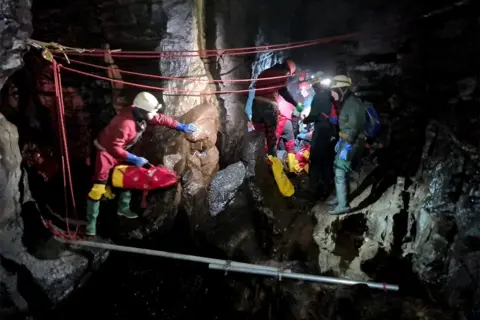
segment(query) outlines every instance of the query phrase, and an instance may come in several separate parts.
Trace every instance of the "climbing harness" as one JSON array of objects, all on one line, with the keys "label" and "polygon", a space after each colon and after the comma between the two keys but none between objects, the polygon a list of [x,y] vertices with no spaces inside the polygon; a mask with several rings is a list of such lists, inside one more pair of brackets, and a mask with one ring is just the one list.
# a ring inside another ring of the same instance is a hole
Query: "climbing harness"
[{"label": "climbing harness", "polygon": [[57,238],[57,240],[68,245],[88,247],[106,250],[111,250],[153,256],[161,257],[179,260],[203,263],[208,264],[209,269],[215,270],[224,271],[226,276],[229,271],[243,273],[276,277],[280,280],[283,278],[300,280],[330,284],[353,285],[364,284],[373,289],[380,289],[386,291],[398,291],[400,286],[391,284],[361,281],[357,281],[346,279],[291,272],[293,271],[289,269],[284,269],[281,267],[272,267],[220,259],[209,258],[205,257],[175,253],[170,252],[118,245],[88,241],[78,240],[72,240]]}]

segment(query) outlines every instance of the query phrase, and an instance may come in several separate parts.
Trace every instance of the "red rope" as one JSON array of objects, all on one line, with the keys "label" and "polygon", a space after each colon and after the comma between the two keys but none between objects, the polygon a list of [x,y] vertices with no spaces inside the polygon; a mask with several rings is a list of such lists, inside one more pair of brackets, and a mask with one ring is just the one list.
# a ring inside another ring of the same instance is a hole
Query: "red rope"
[{"label": "red rope", "polygon": [[[230,83],[243,82],[247,82],[249,83],[257,79],[239,79],[215,80],[192,78],[178,77],[174,77],[158,75],[140,73],[118,69],[114,69],[123,74],[127,74],[131,75],[138,76],[155,79],[172,80],[178,80],[192,82],[222,83],[223,82]],[[57,56],[55,57],[78,64],[87,66],[99,69],[107,70],[111,68],[109,67],[92,64],[85,62],[73,59],[67,59],[63,57]],[[272,77],[262,78],[263,80],[286,79],[292,76],[280,76],[276,77]]]},{"label": "red rope", "polygon": [[[263,49],[259,49],[237,48],[238,51],[230,52],[235,49],[220,49],[213,51],[214,53],[203,53],[207,51],[145,51],[141,53],[133,51],[120,51],[116,52],[107,50],[99,51],[84,52],[68,51],[68,55],[75,55],[99,57],[103,57],[105,53],[109,52],[112,57],[119,58],[150,59],[156,59],[160,58],[169,59],[180,58],[199,57],[206,58],[210,57],[233,56],[239,56],[244,55],[278,51],[306,47],[335,41],[349,39],[359,34],[357,33],[352,33],[343,35],[324,38],[306,42],[294,43],[283,45],[262,46]],[[55,53],[63,53],[66,51],[58,50],[51,50]],[[173,54],[176,53],[193,53],[195,54]]]},{"label": "red rope", "polygon": [[174,89],[144,85],[139,84],[125,81],[121,80],[112,79],[105,77],[81,71],[60,65],[58,67],[71,72],[80,74],[98,79],[112,82],[131,86],[145,89],[161,91],[169,91],[173,93],[197,93],[190,95],[213,94],[218,94],[241,93],[248,93],[252,90],[257,91],[266,91],[275,89],[279,89],[285,87],[286,85],[273,86],[264,88],[240,90],[213,91],[203,91],[183,89]]},{"label": "red rope", "polygon": [[65,109],[64,106],[63,91],[61,79],[60,67],[54,59],[52,64],[53,71],[55,90],[57,101],[57,115],[60,138],[60,144],[62,163],[62,168],[64,188],[64,192],[65,210],[66,214],[65,219],[67,233],[57,231],[51,221],[44,221],[45,226],[51,231],[54,236],[63,238],[72,239],[77,237],[78,231],[78,226],[76,226],[75,232],[71,232],[69,224],[68,214],[67,183],[68,180],[70,194],[72,203],[72,208],[76,219],[77,217],[76,204],[74,194],[69,157],[64,118],[65,114],[64,113]]},{"label": "red rope", "polygon": [[258,46],[246,47],[235,48],[219,49],[192,50],[183,50],[161,51],[113,51],[109,49],[87,49],[87,51],[92,52],[106,53],[106,52],[118,54],[128,53],[129,54],[135,54],[158,53],[163,52],[168,54],[175,53],[199,53],[199,54],[215,52],[226,52],[247,51],[251,51],[263,49],[269,49],[281,47],[285,47],[302,44],[311,43],[324,39],[325,38],[319,38],[321,39],[308,40],[278,44]]}]

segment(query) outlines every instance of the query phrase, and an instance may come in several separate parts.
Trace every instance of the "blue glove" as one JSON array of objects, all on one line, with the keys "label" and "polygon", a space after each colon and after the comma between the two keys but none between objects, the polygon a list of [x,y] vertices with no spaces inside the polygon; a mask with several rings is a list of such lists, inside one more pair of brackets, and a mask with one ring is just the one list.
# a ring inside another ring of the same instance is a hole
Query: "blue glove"
[{"label": "blue glove", "polygon": [[338,123],[338,118],[334,117],[329,117],[329,119],[328,119],[330,123],[337,125]]},{"label": "blue glove", "polygon": [[193,124],[188,124],[178,123],[177,127],[175,128],[179,131],[189,134],[196,132],[197,130],[196,126]]},{"label": "blue glove", "polygon": [[335,149],[334,149],[337,154],[339,151],[340,145],[342,142],[343,141],[342,138],[339,138],[339,139],[335,146]]},{"label": "blue glove", "polygon": [[139,157],[131,153],[127,153],[127,156],[126,161],[131,163],[137,166],[138,167],[142,167],[149,162],[148,161],[148,160],[142,157]]},{"label": "blue glove", "polygon": [[339,157],[341,160],[345,160],[346,162],[347,158],[348,152],[351,151],[352,147],[351,144],[347,143],[346,143],[341,152]]},{"label": "blue glove", "polygon": [[307,131],[306,133],[302,133],[297,135],[297,138],[301,140],[305,140],[310,141],[310,137],[307,135],[309,134]]}]

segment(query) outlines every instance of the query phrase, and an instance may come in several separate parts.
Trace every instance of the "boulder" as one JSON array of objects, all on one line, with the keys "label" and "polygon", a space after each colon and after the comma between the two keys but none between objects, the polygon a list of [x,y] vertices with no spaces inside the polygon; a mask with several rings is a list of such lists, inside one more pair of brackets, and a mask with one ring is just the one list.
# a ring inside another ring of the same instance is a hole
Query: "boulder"
[{"label": "boulder", "polygon": [[245,178],[245,172],[246,174],[245,165],[241,162],[237,162],[218,172],[212,181],[209,188],[208,199],[209,210],[211,215],[215,216],[219,213],[224,210],[227,205],[235,196],[238,189],[242,184]]}]

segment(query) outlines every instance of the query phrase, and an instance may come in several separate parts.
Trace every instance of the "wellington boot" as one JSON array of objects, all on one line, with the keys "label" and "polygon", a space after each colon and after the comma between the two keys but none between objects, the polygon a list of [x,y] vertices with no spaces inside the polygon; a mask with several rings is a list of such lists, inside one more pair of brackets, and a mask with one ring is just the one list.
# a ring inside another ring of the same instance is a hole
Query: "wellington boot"
[{"label": "wellington boot", "polygon": [[97,218],[99,214],[100,204],[100,202],[89,199],[87,201],[87,223],[85,233],[88,236],[95,236],[96,234],[96,228]]},{"label": "wellington boot", "polygon": [[334,197],[332,198],[328,200],[327,199],[327,204],[330,206],[334,206],[338,205],[338,201],[337,197]]},{"label": "wellington boot", "polygon": [[117,214],[121,216],[123,216],[129,219],[133,219],[138,218],[138,215],[130,209],[130,205],[131,197],[132,195],[130,191],[123,191],[119,193],[118,206]]},{"label": "wellington boot", "polygon": [[[339,215],[344,214],[350,211],[350,207],[348,206],[347,199],[347,182],[345,177],[346,173],[342,170],[336,169],[335,176],[336,198],[338,205],[332,210],[328,211],[328,214],[333,215]],[[329,204],[334,202],[332,200]]]},{"label": "wellington boot", "polygon": [[345,207],[338,205],[332,210],[328,211],[328,214],[333,215],[340,215],[348,213],[351,209],[349,206],[345,206]]},{"label": "wellington boot", "polygon": [[298,173],[302,170],[294,153],[289,153],[287,156],[287,158],[289,170],[292,173]]}]

